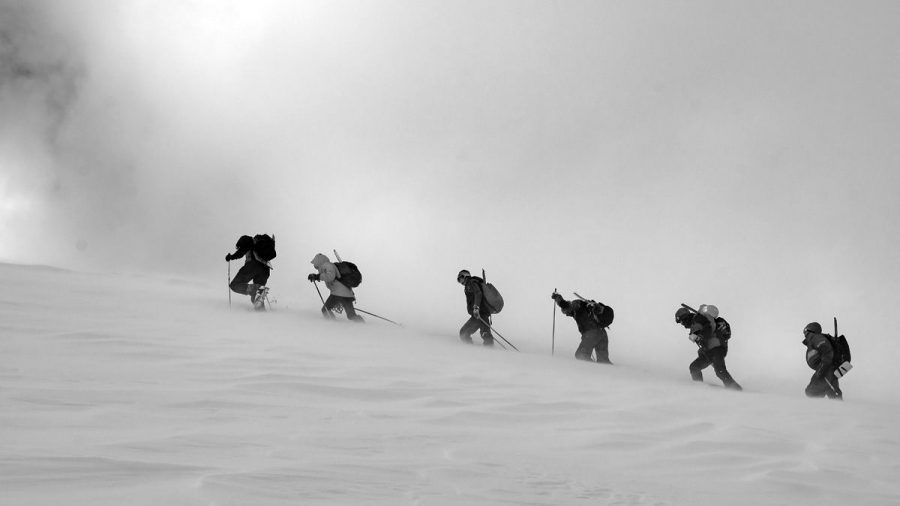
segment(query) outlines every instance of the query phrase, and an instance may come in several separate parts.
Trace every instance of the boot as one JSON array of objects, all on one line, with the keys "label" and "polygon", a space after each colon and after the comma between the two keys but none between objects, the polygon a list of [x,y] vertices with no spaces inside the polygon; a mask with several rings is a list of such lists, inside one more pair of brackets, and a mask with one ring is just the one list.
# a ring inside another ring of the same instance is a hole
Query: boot
[{"label": "boot", "polygon": [[253,300],[254,309],[261,311],[265,310],[265,301],[268,289],[268,288],[264,286],[260,286],[255,293],[255,297],[251,296],[251,300]]}]

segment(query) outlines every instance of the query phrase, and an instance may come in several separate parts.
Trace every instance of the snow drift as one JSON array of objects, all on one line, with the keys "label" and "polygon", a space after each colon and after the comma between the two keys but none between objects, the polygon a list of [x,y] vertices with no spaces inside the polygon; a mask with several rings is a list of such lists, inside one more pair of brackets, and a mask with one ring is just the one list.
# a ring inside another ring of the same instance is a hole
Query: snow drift
[{"label": "snow drift", "polygon": [[283,300],[272,313],[252,313],[245,298],[236,297],[229,311],[224,285],[118,273],[101,275],[0,263],[0,275],[8,282],[0,297],[0,497],[3,504],[705,504],[900,504],[900,440],[895,427],[900,411],[896,404],[867,401],[855,394],[866,387],[847,378],[845,403],[805,399],[798,384],[789,396],[743,381],[748,391],[738,393],[691,383],[686,371],[676,376],[632,360],[608,367],[524,349],[523,354],[460,344],[451,328],[442,336],[371,321],[366,325],[324,321],[314,305]]}]

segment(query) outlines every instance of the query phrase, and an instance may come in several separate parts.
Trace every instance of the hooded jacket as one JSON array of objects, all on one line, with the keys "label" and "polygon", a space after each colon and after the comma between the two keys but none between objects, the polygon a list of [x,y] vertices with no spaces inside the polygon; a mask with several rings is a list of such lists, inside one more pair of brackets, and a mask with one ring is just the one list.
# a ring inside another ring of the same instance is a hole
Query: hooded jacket
[{"label": "hooded jacket", "polygon": [[578,330],[582,334],[588,331],[602,328],[594,318],[593,312],[602,312],[604,305],[597,303],[593,304],[580,300],[567,301],[559,296],[557,304],[565,315],[575,318]]},{"label": "hooded jacket", "polygon": [[701,350],[710,350],[725,345],[724,341],[718,337],[715,330],[716,326],[715,321],[708,316],[701,314],[694,314],[689,326],[685,326],[689,329],[690,334],[697,336],[696,343],[700,346]]},{"label": "hooded jacket", "polygon": [[804,338],[803,343],[807,346],[806,357],[806,361],[810,368],[815,370],[815,376],[819,378],[829,377],[833,370],[834,350],[831,341],[831,336],[826,334],[810,333]]},{"label": "hooded jacket", "polygon": [[339,274],[336,266],[324,254],[318,253],[311,261],[312,265],[316,268],[319,274],[319,279],[324,282],[331,293],[331,295],[343,297],[356,298],[353,290],[339,281]]},{"label": "hooded jacket", "polygon": [[271,263],[260,258],[254,250],[254,246],[255,242],[253,238],[245,235],[246,236],[241,236],[236,244],[237,251],[230,256],[235,259],[245,255],[245,265],[253,261],[259,262],[269,269],[273,268]]},{"label": "hooded jacket", "polygon": [[464,290],[466,297],[466,309],[468,314],[471,314],[474,306],[479,306],[480,314],[489,314],[486,306],[483,302],[483,279],[472,275],[466,282],[464,286]]}]

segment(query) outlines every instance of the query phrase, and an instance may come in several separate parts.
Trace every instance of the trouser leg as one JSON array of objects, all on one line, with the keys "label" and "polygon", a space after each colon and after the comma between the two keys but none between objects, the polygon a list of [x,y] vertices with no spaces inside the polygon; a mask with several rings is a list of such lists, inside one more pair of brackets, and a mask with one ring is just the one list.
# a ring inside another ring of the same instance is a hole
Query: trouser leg
[{"label": "trouser leg", "polygon": [[710,365],[711,361],[702,351],[698,351],[698,358],[693,361],[689,366],[689,370],[691,375],[692,380],[697,381],[703,381],[702,370]]},{"label": "trouser leg", "polygon": [[825,383],[821,378],[817,378],[814,374],[811,378],[810,382],[807,386],[805,390],[805,394],[809,397],[825,397],[828,387]]},{"label": "trouser leg", "polygon": [[268,267],[260,263],[256,262],[255,269],[253,275],[253,281],[255,284],[265,286],[270,275],[271,271]]},{"label": "trouser leg", "polygon": [[232,291],[239,294],[250,295],[252,287],[252,293],[255,293],[255,288],[250,283],[254,276],[254,270],[251,263],[245,263],[237,272],[229,285]]},{"label": "trouser leg", "polygon": [[721,346],[710,351],[711,359],[714,370],[717,376],[723,383],[725,387],[737,390],[742,390],[742,388],[733,378],[727,370],[725,362],[725,357],[728,351]]},{"label": "trouser leg", "polygon": [[338,298],[333,295],[329,295],[326,299],[324,304],[321,310],[322,314],[327,318],[335,319],[335,316],[332,311],[338,304],[339,302]]},{"label": "trouser leg", "polygon": [[472,343],[471,335],[475,332],[481,330],[483,325],[481,321],[474,317],[470,317],[459,330],[459,336],[461,340],[468,343]]},{"label": "trouser leg", "polygon": [[478,323],[479,323],[479,327],[480,335],[483,340],[483,346],[494,346],[494,338],[492,334],[490,326],[487,322],[489,321],[490,315],[488,314],[481,314],[481,318]]},{"label": "trouser leg", "polygon": [[608,348],[608,332],[604,329],[598,329],[598,339],[596,345],[593,347],[596,354],[596,361],[599,363],[610,363]]},{"label": "trouser leg", "polygon": [[592,357],[591,356],[595,349],[598,345],[600,340],[598,329],[590,329],[581,334],[581,341],[575,353],[575,359],[582,360],[591,361]]},{"label": "trouser leg", "polygon": [[236,274],[230,285],[231,290],[240,294],[250,295],[251,301],[255,301],[257,291],[260,286],[265,286],[270,274],[270,269],[263,264],[254,260],[251,260],[243,265]]},{"label": "trouser leg", "polygon": [[812,375],[809,385],[805,388],[805,394],[809,397],[827,397],[837,399],[842,399],[842,396],[837,378],[831,378],[826,382],[825,378],[817,378],[815,374]]},{"label": "trouser leg", "polygon": [[354,305],[354,298],[346,297],[340,297],[340,302],[347,316],[348,320],[359,322],[364,322],[363,318],[356,313]]}]

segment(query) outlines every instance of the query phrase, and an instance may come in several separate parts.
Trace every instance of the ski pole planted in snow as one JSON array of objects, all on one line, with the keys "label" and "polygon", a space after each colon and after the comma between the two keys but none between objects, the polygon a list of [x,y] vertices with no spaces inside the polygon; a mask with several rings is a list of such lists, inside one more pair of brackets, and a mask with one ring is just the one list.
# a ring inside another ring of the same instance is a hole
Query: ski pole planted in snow
[{"label": "ski pole planted in snow", "polygon": [[228,262],[228,271],[227,269],[228,275],[227,274],[228,280],[228,285],[227,283],[228,293],[229,308],[230,310],[232,305],[231,300],[231,291],[232,291],[230,287],[231,280],[230,271],[230,259]]},{"label": "ski pole planted in snow", "polygon": [[478,319],[483,323],[488,326],[492,332],[496,334],[500,339],[514,349],[514,350],[519,351],[518,349],[491,326],[490,324],[480,317]]},{"label": "ski pole planted in snow", "polygon": [[[553,301],[553,317],[552,336],[551,351],[551,355],[554,355],[555,351],[555,319],[557,304],[555,298]],[[554,294],[558,293],[556,287],[554,290]]]}]

